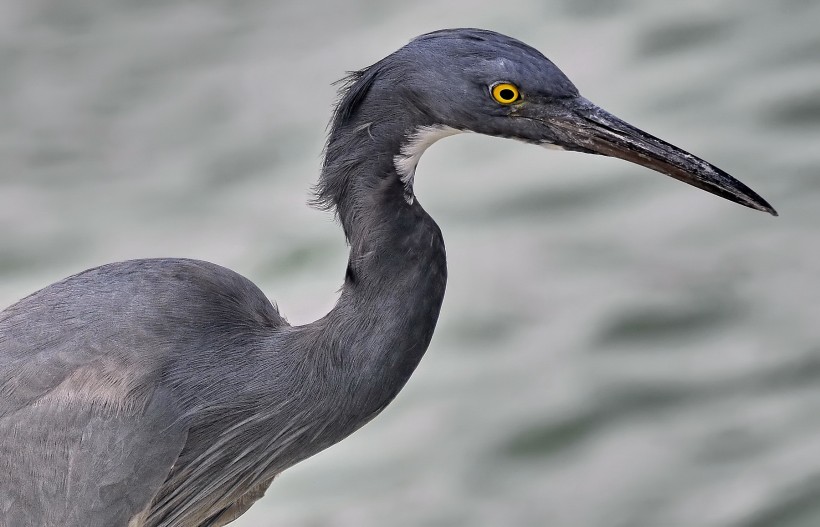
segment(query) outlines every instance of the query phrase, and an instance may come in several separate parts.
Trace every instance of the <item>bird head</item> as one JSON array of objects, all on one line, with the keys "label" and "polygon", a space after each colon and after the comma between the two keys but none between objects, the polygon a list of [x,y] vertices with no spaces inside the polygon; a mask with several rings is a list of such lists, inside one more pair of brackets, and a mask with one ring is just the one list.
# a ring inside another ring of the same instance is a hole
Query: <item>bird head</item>
[{"label": "bird head", "polygon": [[[412,125],[396,164],[401,175],[412,183],[415,166],[423,150],[438,138],[464,131],[515,139],[538,145],[620,158],[646,167],[742,205],[776,215],[775,211],[766,201],[745,185],[711,164],[633,126],[605,111],[581,96],[573,83],[549,60],[537,50],[515,39],[491,31],[472,29],[448,29],[422,35],[370,68],[358,73],[354,83],[337,110],[337,119],[344,119],[365,97],[378,101],[396,100],[396,108],[413,108]],[[391,112],[379,107],[378,114],[390,119]],[[375,97],[367,97],[368,92],[376,92]]]}]

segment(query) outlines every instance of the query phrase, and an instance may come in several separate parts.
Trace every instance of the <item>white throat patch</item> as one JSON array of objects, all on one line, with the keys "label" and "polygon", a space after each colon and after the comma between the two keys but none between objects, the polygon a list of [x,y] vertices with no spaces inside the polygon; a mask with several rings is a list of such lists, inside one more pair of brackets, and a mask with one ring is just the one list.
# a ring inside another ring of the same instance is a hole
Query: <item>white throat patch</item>
[{"label": "white throat patch", "polygon": [[464,131],[442,125],[435,125],[433,126],[421,126],[406,138],[400,149],[400,153],[394,156],[394,165],[405,187],[405,200],[410,204],[414,203],[413,184],[415,170],[421,156],[429,146],[440,139],[463,132]]}]

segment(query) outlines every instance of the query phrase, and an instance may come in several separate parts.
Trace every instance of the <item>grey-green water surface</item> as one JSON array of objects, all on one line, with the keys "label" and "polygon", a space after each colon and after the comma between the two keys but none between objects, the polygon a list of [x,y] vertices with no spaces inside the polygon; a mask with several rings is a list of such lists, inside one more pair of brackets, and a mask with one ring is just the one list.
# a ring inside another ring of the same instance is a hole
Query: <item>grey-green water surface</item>
[{"label": "grey-green water surface", "polygon": [[5,305],[66,275],[109,261],[156,256],[187,256],[221,263],[255,280],[296,324],[318,318],[332,305],[344,272],[346,249],[339,229],[328,216],[304,205],[319,167],[325,125],[334,99],[332,83],[346,71],[370,64],[419,33],[443,27],[478,26],[509,33],[539,48],[570,76],[585,96],[623,118],[712,161],[752,186],[779,209],[780,219],[747,210],[622,161],[544,150],[474,135],[446,139],[426,153],[417,173],[417,195],[445,232],[451,277],[439,327],[430,350],[404,392],[380,417],[344,442],[284,473],[238,526],[801,527],[820,525],[820,33],[820,3],[813,1],[690,0],[686,2],[559,0],[350,2],[7,0],[0,5],[0,304]]}]

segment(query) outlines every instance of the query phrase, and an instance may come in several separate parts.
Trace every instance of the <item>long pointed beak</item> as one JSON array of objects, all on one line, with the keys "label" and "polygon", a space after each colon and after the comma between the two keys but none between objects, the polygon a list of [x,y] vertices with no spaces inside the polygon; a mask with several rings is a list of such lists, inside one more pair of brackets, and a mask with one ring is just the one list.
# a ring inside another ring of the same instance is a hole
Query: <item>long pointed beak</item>
[{"label": "long pointed beak", "polygon": [[550,142],[565,149],[599,154],[618,158],[638,164],[679,180],[736,203],[777,216],[777,212],[769,203],[748,187],[719,168],[681,149],[643,131],[610,114],[582,97],[577,97],[549,105],[549,111],[535,119],[550,128]]}]

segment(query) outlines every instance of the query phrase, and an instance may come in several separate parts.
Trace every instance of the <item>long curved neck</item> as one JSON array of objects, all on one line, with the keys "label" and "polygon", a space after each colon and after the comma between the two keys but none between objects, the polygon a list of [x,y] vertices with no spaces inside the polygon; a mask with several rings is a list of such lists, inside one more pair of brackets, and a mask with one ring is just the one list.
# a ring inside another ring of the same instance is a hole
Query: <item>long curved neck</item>
[{"label": "long curved neck", "polygon": [[351,385],[349,392],[356,400],[351,406],[358,415],[351,418],[366,421],[387,405],[404,385],[428,347],[438,318],[446,283],[446,266],[444,244],[439,228],[416,200],[407,198],[405,185],[396,169],[394,158],[399,154],[413,126],[397,126],[397,120],[368,122],[366,116],[334,129],[328,142],[322,176],[319,186],[320,196],[335,208],[351,248],[346,276],[339,301],[327,316],[311,325],[311,331],[318,344],[314,349],[323,356],[325,364],[343,372]]}]

